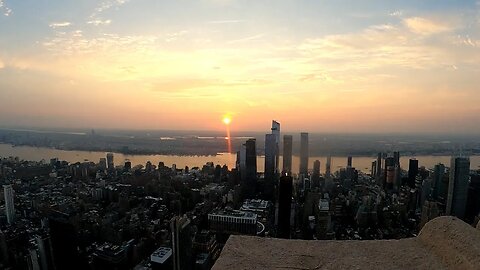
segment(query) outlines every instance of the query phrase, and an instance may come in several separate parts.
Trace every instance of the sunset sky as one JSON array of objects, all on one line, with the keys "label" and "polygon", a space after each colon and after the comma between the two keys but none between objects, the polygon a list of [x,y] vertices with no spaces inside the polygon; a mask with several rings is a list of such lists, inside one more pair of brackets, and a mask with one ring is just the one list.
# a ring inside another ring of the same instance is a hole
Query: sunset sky
[{"label": "sunset sky", "polygon": [[232,117],[231,130],[268,130],[272,118],[281,121],[283,130],[321,132],[437,132],[480,133],[480,1],[404,0],[400,1],[318,0],[171,0],[0,0],[0,126],[23,126],[144,129],[183,129],[216,130],[224,127],[222,120],[226,114]]}]

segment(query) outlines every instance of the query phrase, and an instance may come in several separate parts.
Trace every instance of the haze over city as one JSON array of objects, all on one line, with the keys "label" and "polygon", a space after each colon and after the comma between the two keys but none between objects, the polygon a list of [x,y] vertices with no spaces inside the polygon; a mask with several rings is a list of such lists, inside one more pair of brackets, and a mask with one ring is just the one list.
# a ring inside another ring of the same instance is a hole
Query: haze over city
[{"label": "haze over city", "polygon": [[231,131],[247,130],[262,131],[270,119],[280,119],[285,130],[319,132],[403,132],[480,133],[477,117],[479,113],[478,75],[480,70],[480,5],[478,1],[253,1],[227,0],[173,1],[124,0],[84,1],[18,1],[0,0],[0,123],[4,126],[19,126],[85,128],[224,130],[224,115],[231,117]]}]

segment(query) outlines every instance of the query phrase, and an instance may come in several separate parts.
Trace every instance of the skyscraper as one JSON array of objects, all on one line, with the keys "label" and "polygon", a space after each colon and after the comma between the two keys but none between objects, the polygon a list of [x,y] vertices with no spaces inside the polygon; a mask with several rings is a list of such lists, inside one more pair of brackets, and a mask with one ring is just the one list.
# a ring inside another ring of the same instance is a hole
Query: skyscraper
[{"label": "skyscraper", "polygon": [[286,239],[290,238],[290,229],[291,207],[293,187],[293,178],[290,176],[283,176],[280,178],[279,195],[279,203],[278,220],[278,224],[277,237],[282,238],[286,238]]},{"label": "skyscraper", "polygon": [[279,171],[279,154],[280,136],[280,123],[274,120],[272,120],[272,127],[271,129],[272,133],[275,137],[275,173],[278,173]]},{"label": "skyscraper", "polygon": [[252,198],[255,196],[257,172],[256,149],[256,139],[248,139],[245,145],[245,178],[241,177],[244,179],[243,185],[244,195],[247,198]]},{"label": "skyscraper", "polygon": [[371,171],[371,177],[375,177],[377,172],[377,162],[375,159],[373,162],[372,160]]},{"label": "skyscraper", "polygon": [[384,165],[385,170],[384,174],[383,185],[384,188],[389,190],[393,189],[394,182],[395,178],[395,158],[393,157],[387,157],[385,160],[385,167]]},{"label": "skyscraper", "polygon": [[114,168],[114,157],[113,153],[107,153],[107,166],[108,170],[113,170]]},{"label": "skyscraper", "polygon": [[327,156],[326,166],[325,177],[327,177],[327,178],[331,176],[331,156],[329,156],[331,155]]},{"label": "skyscraper", "polygon": [[312,188],[320,187],[320,170],[321,164],[319,160],[315,160],[313,164],[313,172],[311,176],[311,182]]},{"label": "skyscraper", "polygon": [[57,269],[80,269],[79,260],[77,231],[70,220],[71,219],[70,215],[56,211],[51,211],[49,218],[49,224],[51,241],[55,267]]},{"label": "skyscraper", "polygon": [[276,134],[266,134],[265,141],[265,156],[264,187],[264,193],[266,199],[272,200],[274,196],[274,185],[277,172],[276,167],[276,155],[278,148],[276,142]]},{"label": "skyscraper", "polygon": [[281,170],[285,173],[290,174],[292,170],[292,157],[293,141],[293,137],[290,135],[284,135],[283,158],[283,170]]},{"label": "skyscraper", "polygon": [[410,159],[409,161],[408,180],[408,185],[412,188],[416,187],[415,186],[415,179],[418,173],[418,160],[414,159]]},{"label": "skyscraper", "polygon": [[382,153],[378,153],[377,159],[377,163],[376,164],[377,166],[376,171],[376,175],[374,175],[378,178],[382,177],[381,176],[382,168],[382,158],[383,154]]},{"label": "skyscraper", "polygon": [[394,155],[395,165],[398,165],[400,168],[400,152],[396,151],[395,153],[394,151]]},{"label": "skyscraper", "polygon": [[319,160],[315,160],[313,164],[313,175],[320,175],[320,168],[321,164]]},{"label": "skyscraper", "polygon": [[451,161],[449,182],[446,212],[447,215],[452,215],[462,219],[465,217],[466,206],[467,204],[468,189],[470,174],[470,161],[468,158],[460,157],[452,157]]},{"label": "skyscraper", "polygon": [[307,175],[308,171],[309,148],[309,134],[307,133],[301,133],[300,152],[300,168],[299,173],[302,174]]},{"label": "skyscraper", "polygon": [[40,261],[41,269],[53,269],[53,262],[54,262],[50,237],[45,234],[40,234],[35,237],[38,249],[38,254]]},{"label": "skyscraper", "polygon": [[435,200],[444,201],[439,198],[445,198],[445,192],[448,188],[444,186],[443,180],[445,173],[445,165],[444,165],[440,163],[434,166],[433,179],[433,193],[432,195]]},{"label": "skyscraper", "polygon": [[191,233],[190,220],[186,217],[174,217],[170,222],[172,237],[173,260],[174,270],[191,269],[192,261],[192,249],[191,251],[192,244]]},{"label": "skyscraper", "polygon": [[275,169],[276,155],[276,135],[272,134],[266,134],[265,139],[265,177],[271,177],[275,174],[276,168]]},{"label": "skyscraper", "polygon": [[13,224],[15,221],[15,215],[14,198],[13,189],[11,185],[5,185],[3,186],[4,190],[5,208],[7,217],[7,221],[9,224]]},{"label": "skyscraper", "polygon": [[352,167],[352,158],[353,160],[352,156],[348,156],[347,161],[347,167]]}]

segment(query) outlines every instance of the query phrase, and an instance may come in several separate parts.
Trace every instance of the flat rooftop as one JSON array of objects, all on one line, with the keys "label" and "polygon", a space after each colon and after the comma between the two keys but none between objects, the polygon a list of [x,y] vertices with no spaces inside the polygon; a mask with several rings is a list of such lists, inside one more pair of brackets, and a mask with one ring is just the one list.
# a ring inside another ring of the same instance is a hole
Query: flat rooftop
[{"label": "flat rooftop", "polygon": [[253,213],[249,212],[241,211],[237,210],[233,210],[219,209],[221,210],[216,210],[213,212],[209,214],[209,216],[213,216],[230,217],[242,218],[251,219],[256,219],[257,217],[257,215]]},{"label": "flat rooftop", "polygon": [[398,240],[344,241],[320,241],[290,240],[244,236],[231,236],[227,242],[220,257],[213,268],[217,270],[224,269],[463,269],[480,269],[480,231],[454,217],[438,217],[425,225],[418,237]]}]

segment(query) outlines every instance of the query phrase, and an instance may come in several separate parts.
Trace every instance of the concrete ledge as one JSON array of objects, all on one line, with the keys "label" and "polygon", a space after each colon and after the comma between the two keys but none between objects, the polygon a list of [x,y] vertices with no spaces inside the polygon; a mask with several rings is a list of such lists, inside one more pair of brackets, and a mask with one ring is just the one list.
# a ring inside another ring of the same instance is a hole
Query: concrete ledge
[{"label": "concrete ledge", "polygon": [[427,250],[440,258],[446,267],[450,269],[480,269],[480,233],[471,226],[454,217],[439,217],[427,223],[421,231],[418,237],[417,237]]},{"label": "concrete ledge", "polygon": [[317,241],[289,240],[240,236],[231,236],[213,269],[219,270],[224,269],[480,269],[480,233],[474,228],[455,218],[449,217],[440,217],[427,223],[418,238],[396,240],[360,241]]}]

